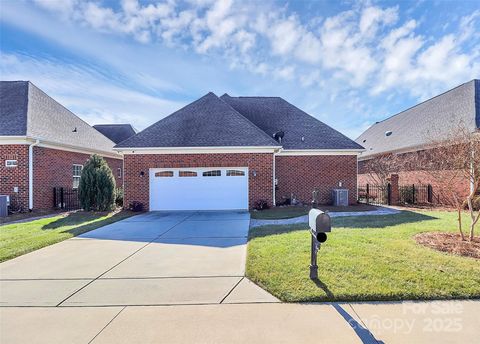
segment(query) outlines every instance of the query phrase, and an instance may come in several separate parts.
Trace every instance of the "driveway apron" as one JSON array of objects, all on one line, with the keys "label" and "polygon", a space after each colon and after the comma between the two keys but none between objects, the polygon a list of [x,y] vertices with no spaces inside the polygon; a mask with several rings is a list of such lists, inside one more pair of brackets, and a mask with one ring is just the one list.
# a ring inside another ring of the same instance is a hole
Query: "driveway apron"
[{"label": "driveway apron", "polygon": [[204,304],[262,302],[274,302],[279,301],[245,278],[246,247],[250,217],[248,212],[218,211],[214,212],[151,212],[132,217],[103,227],[76,237],[0,264],[0,306],[120,306],[143,305]]}]

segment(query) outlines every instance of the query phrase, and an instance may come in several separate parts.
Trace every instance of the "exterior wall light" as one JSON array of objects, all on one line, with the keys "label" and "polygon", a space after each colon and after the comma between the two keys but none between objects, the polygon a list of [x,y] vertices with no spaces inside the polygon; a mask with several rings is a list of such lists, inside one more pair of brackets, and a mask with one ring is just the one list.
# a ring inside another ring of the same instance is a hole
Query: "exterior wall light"
[{"label": "exterior wall light", "polygon": [[141,171],[140,174],[141,178],[142,177],[145,175],[144,171]]},{"label": "exterior wall light", "polygon": [[257,171],[255,170],[254,169],[252,175],[253,173],[253,177],[256,177],[257,175]]}]

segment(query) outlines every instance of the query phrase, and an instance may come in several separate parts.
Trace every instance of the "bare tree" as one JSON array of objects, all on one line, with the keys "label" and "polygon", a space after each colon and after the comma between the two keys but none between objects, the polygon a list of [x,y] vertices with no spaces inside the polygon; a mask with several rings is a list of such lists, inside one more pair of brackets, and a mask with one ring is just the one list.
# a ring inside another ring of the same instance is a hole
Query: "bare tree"
[{"label": "bare tree", "polygon": [[377,186],[384,186],[386,185],[391,174],[399,169],[399,165],[400,161],[397,155],[393,153],[390,153],[377,156],[364,162],[364,170],[368,175],[373,184]]},{"label": "bare tree", "polygon": [[[480,187],[480,132],[477,131],[473,132],[461,123],[460,124],[451,127],[448,134],[435,135],[429,140],[430,144],[430,149],[426,150],[421,158],[414,162],[418,166],[429,174],[432,179],[436,181],[437,191],[441,196],[443,202],[449,203],[457,208],[458,216],[458,226],[462,239],[465,240],[465,235],[462,226],[462,213],[466,204],[470,215],[469,236],[470,241],[474,238],[475,227],[479,221],[480,217],[480,210],[475,208],[474,201]],[[465,185],[469,186],[465,191]]]}]

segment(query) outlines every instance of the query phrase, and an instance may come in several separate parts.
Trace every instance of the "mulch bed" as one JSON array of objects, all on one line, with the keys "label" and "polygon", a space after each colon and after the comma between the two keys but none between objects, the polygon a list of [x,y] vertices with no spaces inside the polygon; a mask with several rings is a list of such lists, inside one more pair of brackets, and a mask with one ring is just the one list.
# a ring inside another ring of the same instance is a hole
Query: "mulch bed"
[{"label": "mulch bed", "polygon": [[479,259],[480,259],[480,237],[476,235],[472,241],[469,240],[466,233],[466,240],[462,242],[460,234],[455,233],[437,232],[429,232],[425,233],[422,233],[415,236],[415,240],[420,244],[433,249],[457,255]]}]

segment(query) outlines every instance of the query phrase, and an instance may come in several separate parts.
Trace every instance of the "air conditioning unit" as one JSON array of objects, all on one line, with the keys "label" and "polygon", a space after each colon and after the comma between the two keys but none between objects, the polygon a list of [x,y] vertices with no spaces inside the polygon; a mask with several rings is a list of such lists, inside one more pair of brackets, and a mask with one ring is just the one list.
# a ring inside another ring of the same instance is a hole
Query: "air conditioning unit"
[{"label": "air conditioning unit", "polygon": [[349,195],[349,191],[346,189],[333,189],[332,192],[333,205],[336,206],[348,206],[349,202],[348,203]]},{"label": "air conditioning unit", "polygon": [[8,215],[8,210],[9,196],[4,195],[0,195],[0,218],[3,217],[7,217]]}]

